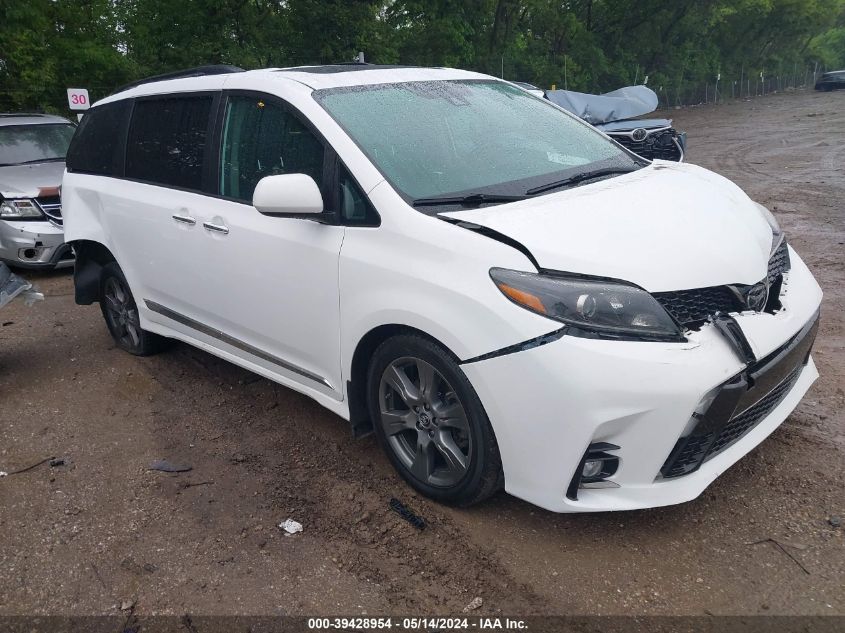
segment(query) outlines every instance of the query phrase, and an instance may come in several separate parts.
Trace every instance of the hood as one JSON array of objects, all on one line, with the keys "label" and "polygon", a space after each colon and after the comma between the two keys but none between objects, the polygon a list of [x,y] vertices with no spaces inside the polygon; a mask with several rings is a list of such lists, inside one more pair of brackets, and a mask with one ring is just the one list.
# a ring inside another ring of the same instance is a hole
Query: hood
[{"label": "hood", "polygon": [[672,123],[672,119],[629,119],[627,120],[617,121],[601,124],[596,124],[595,127],[607,133],[614,132],[627,132],[639,128],[643,128],[648,130],[671,127]]},{"label": "hood", "polygon": [[439,215],[491,229],[518,242],[528,249],[542,269],[627,280],[651,292],[699,288],[727,284],[753,284],[765,277],[772,241],[771,228],[756,206],[741,189],[723,177],[693,165],[656,161],[652,165],[634,172],[532,199],[486,208],[444,213]]},{"label": "hood", "polygon": [[0,167],[0,196],[7,198],[33,198],[38,197],[41,188],[53,189],[61,185],[65,166],[65,161],[57,161],[14,166]]},{"label": "hood", "polygon": [[656,93],[648,87],[640,85],[626,87],[600,95],[596,95],[565,90],[546,91],[546,96],[549,100],[588,122],[593,125],[637,117],[657,110],[658,100]]}]

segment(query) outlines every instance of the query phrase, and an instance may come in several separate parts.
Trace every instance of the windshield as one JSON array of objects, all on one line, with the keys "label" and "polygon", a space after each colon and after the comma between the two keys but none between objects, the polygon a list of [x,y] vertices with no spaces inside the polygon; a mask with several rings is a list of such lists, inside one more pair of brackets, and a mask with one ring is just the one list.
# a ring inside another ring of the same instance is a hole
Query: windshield
[{"label": "windshield", "polygon": [[16,165],[37,162],[59,160],[65,160],[68,147],[75,130],[74,126],[70,124],[36,124],[27,125],[0,126],[0,166]]},{"label": "windshield", "polygon": [[582,173],[602,169],[632,170],[639,165],[633,158],[597,132],[543,100],[535,97],[514,86],[493,80],[470,81],[432,81],[334,88],[314,92],[315,98],[346,131],[399,192],[411,200],[470,194],[525,196],[532,189]]}]

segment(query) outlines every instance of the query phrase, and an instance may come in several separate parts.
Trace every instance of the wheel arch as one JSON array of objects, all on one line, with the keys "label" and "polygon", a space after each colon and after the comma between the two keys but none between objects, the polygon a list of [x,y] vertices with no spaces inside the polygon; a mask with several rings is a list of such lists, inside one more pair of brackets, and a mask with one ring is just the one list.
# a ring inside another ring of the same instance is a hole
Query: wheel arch
[{"label": "wheel arch", "polygon": [[102,268],[109,263],[117,261],[111,251],[102,243],[92,240],[79,239],[70,242],[75,254],[74,280],[75,302],[80,305],[88,305],[100,300],[100,281]]},{"label": "wheel arch", "polygon": [[372,421],[369,415],[367,404],[367,374],[370,362],[375,351],[383,342],[395,336],[405,334],[417,335],[427,339],[436,344],[453,357],[456,363],[460,364],[460,358],[442,341],[419,329],[406,324],[382,324],[373,328],[361,337],[353,353],[346,388],[349,410],[349,419],[354,437],[358,438],[368,436],[373,430]]}]

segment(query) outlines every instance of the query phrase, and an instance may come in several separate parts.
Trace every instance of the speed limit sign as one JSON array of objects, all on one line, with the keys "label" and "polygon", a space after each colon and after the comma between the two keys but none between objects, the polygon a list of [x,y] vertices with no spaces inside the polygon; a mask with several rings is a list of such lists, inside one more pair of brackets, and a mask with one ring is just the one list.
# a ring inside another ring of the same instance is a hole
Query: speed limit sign
[{"label": "speed limit sign", "polygon": [[68,88],[67,92],[69,107],[71,110],[76,111],[86,110],[90,108],[90,103],[87,89],[79,88]]}]

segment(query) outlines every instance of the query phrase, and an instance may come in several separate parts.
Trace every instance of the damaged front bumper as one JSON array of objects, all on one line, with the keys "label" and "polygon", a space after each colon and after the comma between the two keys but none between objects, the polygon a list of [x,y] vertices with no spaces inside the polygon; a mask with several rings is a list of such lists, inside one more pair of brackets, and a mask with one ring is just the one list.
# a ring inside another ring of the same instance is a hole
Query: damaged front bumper
[{"label": "damaged front bumper", "polygon": [[[686,474],[665,470],[685,438],[696,431],[697,415],[711,404],[714,392],[750,370],[715,326],[709,324],[688,335],[688,343],[623,342],[565,336],[534,348],[461,365],[480,397],[496,434],[503,462],[506,491],[554,512],[627,510],[675,504],[695,499],[714,479],[761,442],[786,419],[818,376],[812,357],[805,355],[788,376],[790,385],[766,385],[772,392],[778,387],[777,400],[731,441],[698,461]],[[781,300],[784,308],[775,314],[747,313],[733,315],[760,359],[767,359],[812,324],[821,300],[821,290],[802,261],[793,251],[793,268],[787,275]],[[579,474],[586,455],[598,445],[618,460],[616,470],[598,487],[589,484],[572,495],[571,484]],[[747,404],[754,406],[769,393],[749,394]]]},{"label": "damaged front bumper", "polygon": [[60,268],[72,266],[74,262],[74,255],[69,245],[65,243],[63,229],[54,225],[48,221],[18,221],[0,220],[0,260],[18,268]]}]

